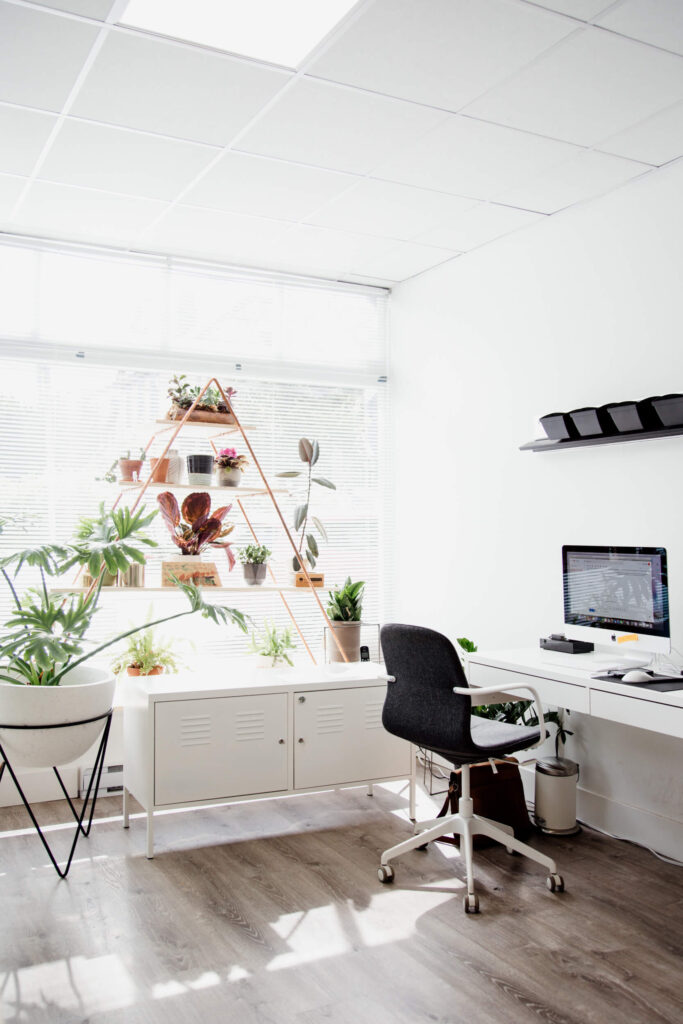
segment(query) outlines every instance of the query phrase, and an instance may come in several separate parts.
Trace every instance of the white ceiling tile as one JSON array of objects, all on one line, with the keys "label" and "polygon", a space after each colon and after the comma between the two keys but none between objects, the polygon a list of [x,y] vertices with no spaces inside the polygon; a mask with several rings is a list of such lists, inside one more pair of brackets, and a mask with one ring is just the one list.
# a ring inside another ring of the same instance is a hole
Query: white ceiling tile
[{"label": "white ceiling tile", "polygon": [[16,218],[12,222],[13,229],[31,232],[49,237],[116,244],[127,243],[131,237],[144,228],[164,209],[165,205],[148,199],[126,198],[101,192],[42,182],[33,182]]},{"label": "white ceiling tile", "polygon": [[274,256],[280,258],[284,255],[301,264],[320,268],[318,272],[342,273],[348,271],[362,258],[371,258],[382,255],[396,243],[353,232],[346,232],[306,225],[296,225],[291,227],[281,241],[279,254],[275,251]]},{"label": "white ceiling tile", "polygon": [[373,172],[373,176],[446,192],[456,195],[485,199],[491,198],[504,187],[509,187],[573,155],[577,150],[571,145],[458,115],[449,115],[447,119],[399,156],[381,165]]},{"label": "white ceiling tile", "polygon": [[528,0],[533,4],[542,8],[565,14],[580,20],[591,20],[607,8],[613,5],[614,0]]},{"label": "white ceiling tile", "polygon": [[113,7],[114,0],[29,0],[41,6],[79,15],[97,20],[104,21]]},{"label": "white ceiling tile", "polygon": [[0,225],[9,227],[8,218],[28,178],[10,176],[8,175],[0,174]]},{"label": "white ceiling tile", "polygon": [[52,115],[0,104],[0,172],[12,174],[30,174],[37,159],[57,119]]},{"label": "white ceiling tile", "polygon": [[295,221],[300,220],[355,182],[355,177],[326,170],[228,151],[183,199],[187,204],[210,207],[238,213]]},{"label": "white ceiling tile", "polygon": [[209,257],[247,265],[268,266],[269,255],[290,226],[283,222],[233,214],[220,211],[197,208],[179,204],[168,211],[161,221],[138,238],[137,244],[146,249],[197,256]]},{"label": "white ceiling tile", "polygon": [[683,55],[683,4],[678,0],[624,0],[621,4],[605,12],[596,22],[611,30],[638,40],[678,53]]},{"label": "white ceiling tile", "polygon": [[334,44],[308,70],[312,75],[455,111],[519,69],[577,27],[575,22],[528,5],[512,4],[503,0],[419,0],[379,0],[368,8]]},{"label": "white ceiling tile", "polygon": [[435,267],[459,255],[451,250],[424,245],[411,242],[402,241],[393,244],[392,248],[377,256],[360,252],[352,264],[351,271],[367,276],[373,276],[396,282],[401,281]]},{"label": "white ceiling tile", "polygon": [[590,146],[683,98],[683,58],[657,50],[596,28],[587,27],[578,31],[510,80],[467,107],[466,112],[477,117],[583,145]]},{"label": "white ceiling tile", "polygon": [[502,193],[498,198],[503,202],[548,214],[555,212],[575,203],[601,195],[631,179],[648,172],[650,168],[646,165],[592,151],[583,151],[569,161],[553,168],[513,189]]},{"label": "white ceiling tile", "polygon": [[95,120],[215,145],[225,145],[288,80],[290,73],[239,60],[203,49],[180,45],[114,29],[106,40],[91,69],[72,109],[72,114]]},{"label": "white ceiling tile", "polygon": [[683,156],[683,103],[679,103],[606,140],[599,145],[600,150],[658,166]]},{"label": "white ceiling tile", "polygon": [[213,159],[219,150],[194,143],[169,140],[158,136],[68,119],[63,125],[40,171],[40,178],[51,181],[156,199],[171,200]]},{"label": "white ceiling tile", "polygon": [[418,240],[427,244],[459,250],[464,252],[497,238],[530,225],[542,219],[538,214],[505,206],[487,203],[479,205],[463,214],[459,219],[421,235]]},{"label": "white ceiling tile", "polygon": [[0,3],[0,100],[56,111],[61,109],[99,32],[98,27],[38,10],[9,3]]},{"label": "white ceiling tile", "polygon": [[444,117],[443,113],[408,103],[304,78],[293,85],[254,125],[239,142],[240,150],[343,171],[366,173],[390,154],[415,141]]},{"label": "white ceiling tile", "polygon": [[408,240],[438,225],[444,220],[453,219],[474,205],[473,200],[386,181],[364,179],[308,219],[310,223],[317,225],[398,239]]}]

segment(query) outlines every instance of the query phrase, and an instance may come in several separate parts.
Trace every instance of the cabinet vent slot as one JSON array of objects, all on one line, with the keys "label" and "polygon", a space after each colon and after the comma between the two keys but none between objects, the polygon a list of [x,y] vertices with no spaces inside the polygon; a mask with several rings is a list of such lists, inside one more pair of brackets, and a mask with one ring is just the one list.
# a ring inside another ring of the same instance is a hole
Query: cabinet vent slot
[{"label": "cabinet vent slot", "polygon": [[252,712],[238,712],[235,717],[235,739],[240,742],[260,740],[265,739],[265,713],[261,711],[254,711]]},{"label": "cabinet vent slot", "polygon": [[383,728],[382,723],[382,718],[383,700],[376,702],[368,702],[365,706],[365,729],[376,729]]},{"label": "cabinet vent slot", "polygon": [[198,716],[183,716],[180,723],[180,745],[184,747],[199,745],[209,745],[211,742],[211,718],[207,715]]},{"label": "cabinet vent slot", "polygon": [[343,731],[344,721],[344,709],[342,705],[329,705],[318,707],[316,711],[316,731],[319,734],[332,733],[338,733]]}]

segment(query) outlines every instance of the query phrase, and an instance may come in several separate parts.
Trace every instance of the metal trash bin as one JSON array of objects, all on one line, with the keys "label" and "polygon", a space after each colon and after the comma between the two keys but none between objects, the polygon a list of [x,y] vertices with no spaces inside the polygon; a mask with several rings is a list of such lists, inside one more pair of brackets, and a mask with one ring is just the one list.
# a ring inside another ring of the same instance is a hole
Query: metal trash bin
[{"label": "metal trash bin", "polygon": [[576,791],[579,774],[579,765],[570,759],[559,757],[549,757],[537,761],[535,772],[535,808],[534,819],[537,826],[546,834],[559,835],[574,835],[581,829],[576,820]]}]

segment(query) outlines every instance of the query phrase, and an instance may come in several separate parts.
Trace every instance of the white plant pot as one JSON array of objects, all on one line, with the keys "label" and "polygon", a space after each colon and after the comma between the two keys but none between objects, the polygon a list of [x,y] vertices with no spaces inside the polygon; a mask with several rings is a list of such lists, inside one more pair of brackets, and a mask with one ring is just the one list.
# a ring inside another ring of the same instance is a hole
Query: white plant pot
[{"label": "white plant pot", "polygon": [[[0,723],[7,725],[63,725],[106,714],[112,707],[116,679],[112,672],[106,669],[82,665],[67,673],[58,686],[32,686],[0,682]],[[14,768],[59,766],[76,760],[88,751],[104,728],[105,719],[87,724],[63,729],[56,728],[23,730],[0,728],[0,742]]]}]

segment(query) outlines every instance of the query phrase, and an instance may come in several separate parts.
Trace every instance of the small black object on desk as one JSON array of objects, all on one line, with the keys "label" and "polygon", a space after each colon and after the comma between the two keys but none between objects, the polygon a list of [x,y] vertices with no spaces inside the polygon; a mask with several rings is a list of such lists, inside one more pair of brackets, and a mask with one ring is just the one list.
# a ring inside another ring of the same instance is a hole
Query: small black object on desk
[{"label": "small black object on desk", "polygon": [[540,638],[539,644],[542,649],[572,654],[579,654],[594,652],[594,645],[592,642],[568,639],[562,634],[552,634],[547,638]]}]

